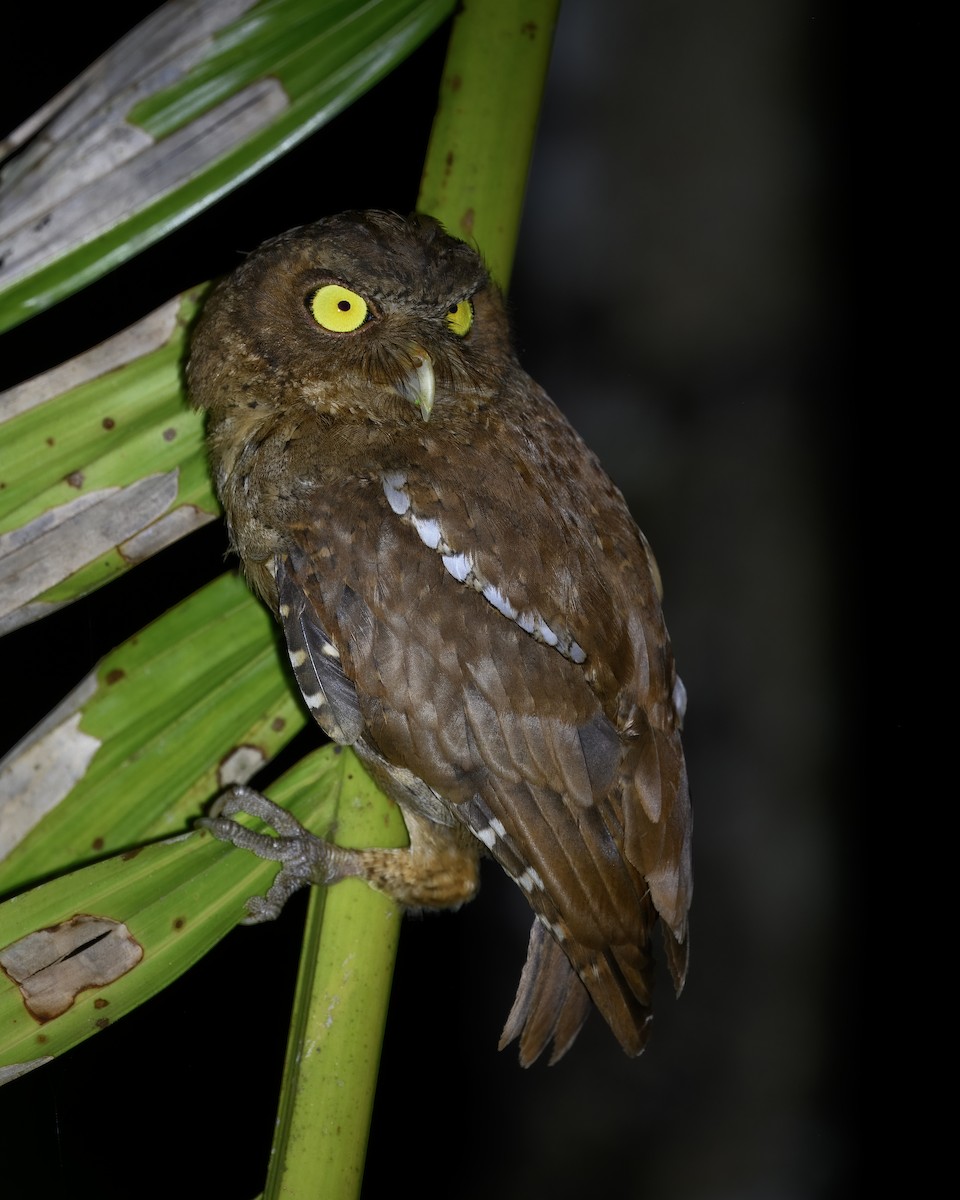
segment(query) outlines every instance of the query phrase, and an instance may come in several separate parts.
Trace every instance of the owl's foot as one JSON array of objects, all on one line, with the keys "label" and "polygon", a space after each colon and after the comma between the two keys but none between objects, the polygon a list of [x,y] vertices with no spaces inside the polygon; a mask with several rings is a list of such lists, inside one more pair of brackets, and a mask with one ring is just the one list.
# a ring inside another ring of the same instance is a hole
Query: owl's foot
[{"label": "owl's foot", "polygon": [[[219,797],[211,807],[209,816],[199,819],[198,824],[219,839],[264,859],[281,863],[281,868],[266,895],[250,897],[246,902],[247,914],[243,924],[256,924],[276,919],[289,898],[302,887],[312,884],[326,885],[359,873],[353,860],[357,852],[342,849],[312,834],[285,809],[248,787],[237,785]],[[256,833],[233,819],[241,812],[258,818],[275,830],[279,837]]]},{"label": "owl's foot", "polygon": [[[288,899],[300,888],[311,884],[328,885],[349,877],[360,878],[408,908],[454,908],[473,898],[479,885],[479,853],[477,843],[463,826],[442,826],[407,810],[404,815],[410,837],[409,849],[348,849],[334,845],[309,832],[289,812],[252,789],[238,785],[221,795],[199,824],[218,838],[267,860],[279,862],[282,866],[266,895],[248,898],[246,925],[276,919]],[[278,836],[256,833],[231,818],[241,812],[259,818],[275,830]]]}]

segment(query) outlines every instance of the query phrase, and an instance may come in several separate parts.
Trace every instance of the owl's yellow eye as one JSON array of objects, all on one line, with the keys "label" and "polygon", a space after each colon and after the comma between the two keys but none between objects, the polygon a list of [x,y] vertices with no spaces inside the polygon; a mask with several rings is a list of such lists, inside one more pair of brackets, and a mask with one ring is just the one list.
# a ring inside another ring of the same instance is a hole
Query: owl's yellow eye
[{"label": "owl's yellow eye", "polygon": [[351,332],[359,328],[367,319],[368,311],[367,302],[358,294],[338,284],[329,284],[321,287],[314,295],[310,303],[310,310],[314,318],[320,326],[329,331],[339,333]]},{"label": "owl's yellow eye", "polygon": [[449,308],[446,314],[446,320],[449,327],[456,335],[463,337],[468,333],[473,323],[473,307],[469,300],[463,300]]}]

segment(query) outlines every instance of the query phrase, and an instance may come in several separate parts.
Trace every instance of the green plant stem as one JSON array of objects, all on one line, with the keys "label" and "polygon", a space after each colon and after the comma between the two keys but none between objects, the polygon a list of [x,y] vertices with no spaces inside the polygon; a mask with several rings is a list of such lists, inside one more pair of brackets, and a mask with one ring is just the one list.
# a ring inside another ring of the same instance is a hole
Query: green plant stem
[{"label": "green plant stem", "polygon": [[[312,1196],[334,1199],[359,1195],[402,914],[398,905],[358,880],[346,880],[329,889],[312,889],[306,926],[275,1139],[265,1194],[268,1200]],[[341,837],[352,844],[382,843],[382,797],[372,796],[362,810],[341,823]]]},{"label": "green plant stem", "polygon": [[478,247],[495,280],[507,290],[519,228],[528,172],[560,0],[464,0],[453,28],[441,86],[439,105],[432,131],[416,208],[439,218],[451,233]]}]

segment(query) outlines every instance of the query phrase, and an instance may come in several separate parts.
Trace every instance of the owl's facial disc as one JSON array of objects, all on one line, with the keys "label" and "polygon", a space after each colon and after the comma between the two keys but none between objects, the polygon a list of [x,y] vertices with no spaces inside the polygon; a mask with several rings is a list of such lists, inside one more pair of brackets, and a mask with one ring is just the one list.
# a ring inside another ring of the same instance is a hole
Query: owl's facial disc
[{"label": "owl's facial disc", "polygon": [[432,358],[419,344],[412,344],[409,348],[411,360],[411,368],[397,385],[397,389],[403,397],[418,408],[422,417],[425,422],[429,420],[433,408],[435,395],[435,377]]}]

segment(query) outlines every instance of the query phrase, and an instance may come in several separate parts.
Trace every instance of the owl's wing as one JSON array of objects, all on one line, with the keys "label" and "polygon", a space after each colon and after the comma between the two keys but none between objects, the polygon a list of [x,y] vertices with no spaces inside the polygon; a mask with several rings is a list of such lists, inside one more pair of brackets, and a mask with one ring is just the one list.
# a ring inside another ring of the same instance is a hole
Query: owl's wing
[{"label": "owl's wing", "polygon": [[[578,816],[593,806],[605,809],[620,852],[639,872],[659,914],[682,944],[692,888],[690,798],[680,737],[685,701],[660,610],[658,568],[647,543],[628,514],[622,498],[562,418],[555,412],[541,441],[561,449],[559,470],[544,459],[538,471],[525,470],[524,458],[510,465],[505,448],[492,447],[490,454],[500,456],[508,483],[491,488],[488,473],[472,480],[464,463],[456,464],[464,478],[439,481],[411,470],[384,473],[381,484],[391,510],[442,563],[447,577],[431,583],[432,594],[422,601],[425,613],[455,603],[450,578],[488,602],[484,605],[462,595],[459,602],[472,615],[457,638],[472,731],[495,779],[504,780],[510,772],[495,760],[502,745],[511,763],[527,763],[530,781],[558,790]],[[408,546],[403,561],[419,557]]]},{"label": "owl's wing", "polygon": [[359,712],[363,738],[381,757],[424,781],[468,827],[523,891],[537,916],[517,1000],[505,1031],[507,1040],[520,1033],[522,1061],[532,1061],[552,1039],[555,1059],[570,1044],[586,1013],[588,993],[628,1053],[639,1053],[645,1039],[651,1000],[650,932],[657,919],[656,895],[670,891],[662,878],[655,888],[647,877],[674,875],[673,896],[666,900],[675,981],[682,983],[689,831],[684,824],[686,785],[678,737],[658,735],[642,712],[632,712],[630,732],[618,728],[587,681],[583,652],[568,628],[524,607],[505,584],[479,576],[440,518],[418,514],[395,472],[385,477],[380,495],[370,487],[311,503],[310,520],[295,528],[280,593],[290,622],[316,650],[295,669],[312,696],[320,680],[329,729],[355,730]]}]

